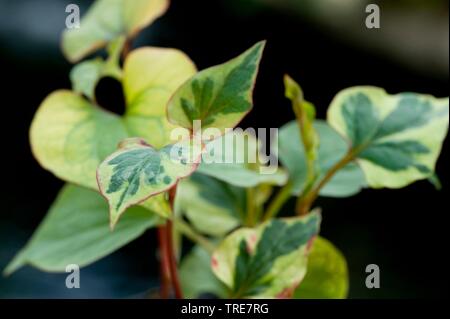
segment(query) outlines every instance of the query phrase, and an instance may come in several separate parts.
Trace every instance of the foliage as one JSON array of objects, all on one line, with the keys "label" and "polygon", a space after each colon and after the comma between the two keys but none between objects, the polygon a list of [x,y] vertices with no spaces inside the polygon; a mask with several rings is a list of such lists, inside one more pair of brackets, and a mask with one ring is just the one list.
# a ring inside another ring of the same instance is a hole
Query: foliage
[{"label": "foliage", "polygon": [[[448,99],[438,99],[428,95],[409,93],[390,95],[377,87],[352,87],[339,92],[329,107],[326,121],[317,119],[314,105],[306,100],[300,86],[289,75],[284,78],[286,97],[291,101],[295,119],[280,129],[278,150],[273,146],[284,168],[266,163],[261,141],[246,131],[231,131],[253,107],[252,96],[265,42],[259,42],[230,61],[198,72],[190,58],[177,49],[146,47],[129,51],[131,40],[138,32],[164,13],[168,6],[168,0],[97,0],[84,18],[81,29],[63,32],[63,50],[69,61],[78,61],[98,49],[106,47],[107,59],[99,57],[83,61],[73,67],[70,76],[73,88],[55,91],[44,100],[37,111],[30,128],[31,149],[41,166],[67,182],[34,235],[5,269],[7,275],[28,264],[46,271],[64,271],[67,264],[88,265],[128,243],[150,228],[158,227],[159,249],[162,273],[161,296],[167,298],[167,289],[172,285],[177,297],[195,298],[207,292],[226,298],[345,298],[349,288],[347,264],[341,252],[328,241],[319,236],[321,213],[312,207],[318,196],[343,197],[355,195],[364,188],[399,188],[421,179],[437,180],[434,170],[448,127]],[[104,110],[96,103],[95,88],[101,77],[113,77],[122,84],[126,101],[125,115],[120,116]],[[291,197],[296,198],[296,207],[287,218],[276,217]],[[186,254],[180,238],[192,240],[196,245]],[[178,281],[177,259],[181,258]]]}]

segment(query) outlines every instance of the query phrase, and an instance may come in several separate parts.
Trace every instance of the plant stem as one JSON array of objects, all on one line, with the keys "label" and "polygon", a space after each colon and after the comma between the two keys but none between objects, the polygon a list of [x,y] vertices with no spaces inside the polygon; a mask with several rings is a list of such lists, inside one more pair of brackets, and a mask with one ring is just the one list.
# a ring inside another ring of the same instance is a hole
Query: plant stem
[{"label": "plant stem", "polygon": [[321,189],[325,186],[338,171],[350,162],[354,160],[355,156],[355,152],[351,148],[345,156],[332,167],[320,181],[316,186],[297,202],[296,213],[301,216],[306,215],[309,211],[313,203],[317,198]]},{"label": "plant stem", "polygon": [[133,39],[129,38],[126,38],[124,43],[123,46],[122,55],[122,59],[124,62],[126,58],[130,52],[132,48],[132,45]]},{"label": "plant stem", "polygon": [[184,235],[210,253],[214,252],[214,246],[209,240],[198,233],[187,223],[182,220],[182,219],[179,218],[175,220],[175,221],[177,229]]},{"label": "plant stem", "polygon": [[157,231],[159,247],[160,271],[161,280],[160,293],[160,298],[166,299],[169,297],[170,289],[170,281],[171,281],[169,269],[169,260],[167,255],[167,251],[166,232],[167,232],[166,225],[158,227]]},{"label": "plant stem", "polygon": [[289,198],[290,198],[292,189],[293,186],[291,181],[287,181],[289,182],[281,188],[270,203],[264,215],[263,220],[264,221],[266,221],[270,219],[275,217],[279,212],[282,207]]},{"label": "plant stem", "polygon": [[173,225],[172,220],[168,220],[166,225],[167,229],[166,235],[167,247],[167,252],[169,264],[169,269],[171,280],[175,294],[176,299],[183,299],[183,295],[179,278],[178,274],[176,257],[174,253],[173,238],[172,229],[173,231]]},{"label": "plant stem", "polygon": [[[169,270],[173,287],[174,289],[176,299],[183,299],[183,295],[179,279],[177,267],[177,261],[175,256],[173,238],[173,223],[171,219],[169,219],[166,224],[167,232],[166,230],[167,252],[169,264]],[[174,216],[174,203],[176,192],[177,186],[175,186],[169,190],[169,200],[172,212],[172,219]]]}]

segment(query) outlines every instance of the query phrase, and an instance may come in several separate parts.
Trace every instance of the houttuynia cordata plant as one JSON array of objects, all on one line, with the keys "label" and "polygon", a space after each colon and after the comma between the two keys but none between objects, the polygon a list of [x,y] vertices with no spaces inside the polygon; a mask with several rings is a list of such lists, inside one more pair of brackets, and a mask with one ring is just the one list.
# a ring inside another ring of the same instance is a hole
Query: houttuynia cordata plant
[{"label": "houttuynia cordata plant", "polygon": [[[291,77],[285,76],[285,95],[291,101],[296,120],[286,124],[279,132],[279,143],[273,147],[284,168],[265,161],[261,141],[246,131],[232,130],[252,108],[252,95],[265,42],[260,42],[228,62],[198,72],[187,55],[176,49],[145,47],[129,51],[132,38],[168,9],[168,0],[97,0],[85,15],[79,29],[65,30],[62,40],[63,52],[70,61],[77,62],[70,74],[72,89],[53,92],[42,102],[31,125],[30,136],[33,153],[41,166],[68,183],[61,191],[46,217],[30,240],[5,269],[7,275],[27,264],[51,272],[64,271],[68,264],[88,265],[118,249],[139,236],[149,228],[157,228],[161,269],[160,297],[194,298],[206,293],[225,298],[345,298],[348,290],[347,266],[343,255],[327,240],[319,236],[321,212],[313,205],[318,196],[343,197],[354,195],[364,188],[400,188],[422,179],[437,181],[434,170],[448,127],[449,100],[413,93],[389,94],[377,87],[352,87],[339,92],[329,107],[326,121],[316,119],[314,105],[306,100],[300,87]],[[126,102],[125,114],[120,116],[107,111],[96,103],[95,87],[103,76],[115,78],[122,84]],[[297,197],[295,211],[287,218],[276,217],[291,197]],[[108,55],[80,61],[103,47]],[[195,245],[186,252],[181,244],[185,238]]]}]

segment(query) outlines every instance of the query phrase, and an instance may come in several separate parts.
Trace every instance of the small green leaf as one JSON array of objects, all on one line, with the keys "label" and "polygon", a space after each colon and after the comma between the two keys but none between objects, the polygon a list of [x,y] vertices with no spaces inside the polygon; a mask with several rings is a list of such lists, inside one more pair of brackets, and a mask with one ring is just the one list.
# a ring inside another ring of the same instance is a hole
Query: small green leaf
[{"label": "small green leaf", "polygon": [[179,271],[182,289],[186,298],[197,298],[202,294],[208,293],[213,294],[218,297],[225,298],[227,294],[227,289],[214,275],[211,270],[211,256],[203,249],[199,246],[195,246],[182,260]]},{"label": "small green leaf", "polygon": [[308,250],[308,243],[319,233],[320,213],[313,212],[303,217],[284,219],[275,219],[265,223],[255,229],[245,228],[236,231],[224,239],[213,255],[212,262],[212,269],[216,276],[229,287],[234,298],[251,297],[259,298],[264,297],[282,297],[291,294],[301,281],[306,273],[306,269]]},{"label": "small green leaf", "polygon": [[221,135],[227,129],[235,127],[250,110],[252,107],[252,94],[265,42],[259,42],[241,55],[227,63],[209,68],[198,73],[179,88],[168,104],[168,117],[170,122],[192,130],[196,129],[193,122],[196,120],[201,120],[202,129],[213,128],[218,129]]},{"label": "small green leaf", "polygon": [[318,134],[313,125],[316,115],[315,107],[310,103],[304,100],[303,92],[298,84],[286,74],[284,78],[286,92],[285,93],[286,97],[291,100],[293,109],[297,119],[299,133],[302,141],[306,165],[306,175],[305,188],[308,189],[312,187],[317,177],[317,171],[316,162],[319,143],[319,139]]},{"label": "small green leaf", "polygon": [[149,25],[156,19],[165,13],[169,4],[168,0],[135,0],[131,1],[119,0],[97,0],[82,19],[79,28],[65,30],[63,34],[62,45],[63,51],[65,55],[70,61],[75,62],[96,50],[103,47],[109,42],[121,37],[133,37],[142,29]]},{"label": "small green leaf", "polygon": [[343,299],[347,297],[349,286],[348,270],[345,258],[339,250],[329,241],[321,237],[317,237],[314,241],[308,260],[307,272],[305,277],[294,293],[294,298],[303,299]]},{"label": "small green leaf", "polygon": [[[281,161],[286,167],[293,182],[293,195],[297,196],[303,193],[307,182],[306,155],[298,133],[298,122],[292,121],[281,128],[279,134],[279,145],[278,154]],[[318,120],[313,123],[319,137],[319,146],[317,154],[317,175],[316,180],[321,179],[324,174],[345,155],[348,149],[348,145],[342,137],[324,121]],[[330,181],[320,192],[320,196],[337,197],[344,197],[353,195],[359,192],[366,184],[363,172],[356,164],[350,163],[337,173]]]},{"label": "small green leaf", "polygon": [[448,98],[438,99],[431,96],[412,93],[403,93],[395,95],[389,95],[382,89],[374,87],[353,87],[340,92],[333,101],[328,112],[328,123],[350,141],[353,152],[366,177],[368,184],[374,188],[386,187],[393,188],[403,187],[417,180],[429,178],[433,173],[443,142],[448,130],[449,108]]},{"label": "small green leaf", "polygon": [[266,165],[268,159],[261,152],[261,144],[259,140],[251,134],[237,129],[208,143],[202,158],[203,160],[199,167],[198,172],[221,180],[233,185],[241,187],[253,187],[265,183],[273,185],[282,185],[286,183],[288,176],[284,170],[274,165]]},{"label": "small green leaf", "polygon": [[61,191],[42,223],[27,244],[17,255],[4,271],[5,274],[10,274],[27,264],[31,265],[45,271],[58,272],[64,272],[68,264],[76,264],[82,267],[90,264],[113,252],[138,237],[147,229],[158,225],[161,221],[154,213],[139,207],[130,208],[125,216],[112,233],[108,227],[108,208],[106,202],[97,192],[72,185],[66,185]]},{"label": "small green leaf", "polygon": [[120,144],[120,148],[101,163],[97,171],[97,178],[100,191],[109,202],[110,210],[110,220],[111,228],[115,225],[122,214],[128,207],[140,203],[153,196],[172,188],[180,179],[189,175],[196,169],[201,155],[202,147],[190,140],[167,146],[158,151],[140,139],[129,139]]},{"label": "small green leaf", "polygon": [[245,190],[196,172],[187,179],[180,182],[177,189],[176,204],[176,210],[184,214],[195,228],[202,233],[214,236],[224,236],[243,222],[246,214],[246,197]]},{"label": "small green leaf", "polygon": [[100,79],[104,77],[111,77],[121,81],[122,77],[122,72],[119,65],[120,53],[124,43],[124,38],[121,37],[111,43],[108,50],[109,54],[108,58],[106,61],[101,58],[97,58],[85,61],[75,65],[71,71],[70,76],[74,92],[84,94],[91,100],[95,100],[95,88]]}]

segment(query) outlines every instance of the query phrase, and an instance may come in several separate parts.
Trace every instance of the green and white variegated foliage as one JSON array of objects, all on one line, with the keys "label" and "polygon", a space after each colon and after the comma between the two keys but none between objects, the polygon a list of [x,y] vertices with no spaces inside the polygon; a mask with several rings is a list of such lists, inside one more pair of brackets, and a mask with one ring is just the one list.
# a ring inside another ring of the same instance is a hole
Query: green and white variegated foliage
[{"label": "green and white variegated foliage", "polygon": [[169,0],[97,0],[82,19],[80,28],[67,29],[63,34],[62,43],[63,52],[70,61],[75,62],[81,59],[94,51],[103,47],[108,43],[115,40],[120,37],[125,37],[132,38],[141,30],[152,23],[156,19],[166,12],[169,4]]},{"label": "green and white variegated foliage", "polygon": [[163,147],[171,142],[170,134],[173,126],[168,123],[165,114],[166,105],[170,97],[176,89],[180,85],[196,72],[195,67],[188,57],[178,50],[147,47],[133,51],[126,59],[123,72],[123,81],[126,104],[125,116],[121,117],[104,110],[78,94],[67,90],[60,90],[51,94],[43,101],[36,114],[31,126],[30,135],[32,149],[35,156],[42,166],[52,172],[58,177],[69,182],[92,188],[97,188],[95,177],[96,169],[102,160],[115,151],[119,142],[126,138],[138,136],[144,138],[146,142],[156,147]]},{"label": "green and white variegated foliage", "polygon": [[200,129],[196,127],[194,121],[201,121],[201,128],[205,130],[209,128],[217,131],[213,136],[224,134],[227,129],[234,128],[251,109],[253,105],[252,94],[265,42],[259,42],[238,57],[223,64],[206,69],[197,74],[179,88],[168,104],[168,117],[170,122],[191,130],[196,130]]},{"label": "green and white variegated foliage", "polygon": [[230,289],[230,296],[236,298],[289,297],[302,280],[306,273],[307,259],[311,242],[319,231],[321,217],[319,213],[315,211],[303,217],[271,220],[255,228],[241,228],[225,238],[215,251],[212,257],[212,267],[214,274]]},{"label": "green and white variegated foliage", "polygon": [[[176,89],[180,85],[196,72],[195,66],[185,54],[178,50],[147,47],[133,51],[125,61],[123,73],[123,82],[126,104],[125,115],[122,117],[104,110],[75,92],[64,90],[57,91],[49,95],[42,103],[33,120],[30,131],[30,137],[33,153],[41,165],[65,181],[97,190],[96,171],[99,164],[110,154],[116,150],[118,144],[124,139],[135,136],[140,136],[148,143],[156,147],[163,147],[171,142],[171,130],[174,126],[167,121],[165,113],[166,105],[170,97]],[[170,212],[163,196],[156,196],[141,204],[166,217]]]},{"label": "green and white variegated foliage", "polygon": [[393,188],[403,187],[417,180],[428,178],[433,175],[437,159],[441,150],[443,141],[448,131],[449,113],[449,103],[448,98],[437,99],[432,96],[412,93],[403,93],[395,95],[389,95],[382,89],[374,87],[354,87],[342,91],[333,100],[329,109],[327,118],[330,125],[349,141],[351,149],[365,175],[368,185],[374,188],[386,187]]},{"label": "green and white variegated foliage", "polygon": [[118,150],[103,161],[99,166],[97,172],[98,185],[103,196],[108,200],[110,208],[110,222],[112,228],[116,224],[121,215],[128,207],[138,204],[155,195],[163,192],[173,187],[181,179],[193,173],[199,163],[202,150],[202,144],[196,144],[195,139],[182,141],[178,143],[166,146],[158,150],[147,144],[142,139],[130,139],[122,142]]}]

